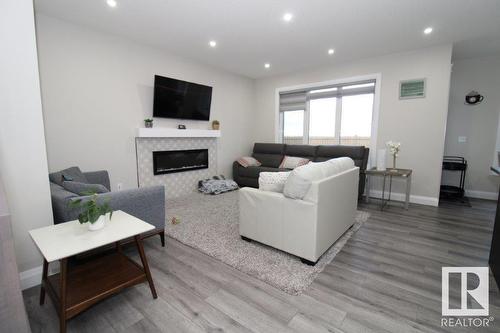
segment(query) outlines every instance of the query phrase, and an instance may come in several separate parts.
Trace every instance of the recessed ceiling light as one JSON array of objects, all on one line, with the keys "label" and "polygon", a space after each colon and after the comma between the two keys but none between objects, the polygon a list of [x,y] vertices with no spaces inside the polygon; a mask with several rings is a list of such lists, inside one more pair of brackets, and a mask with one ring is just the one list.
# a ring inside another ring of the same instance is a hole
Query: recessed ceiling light
[{"label": "recessed ceiling light", "polygon": [[117,1],[115,0],[107,0],[106,2],[108,6],[113,8],[117,6]]},{"label": "recessed ceiling light", "polygon": [[209,46],[214,48],[215,47],[217,46],[217,42],[215,40],[211,40],[209,43]]},{"label": "recessed ceiling light", "polygon": [[424,34],[428,35],[428,34],[432,33],[433,29],[432,27],[428,27],[424,29]]},{"label": "recessed ceiling light", "polygon": [[328,52],[329,55],[333,55],[335,51],[333,50],[335,49],[329,49]]},{"label": "recessed ceiling light", "polygon": [[285,13],[283,16],[283,20],[286,22],[290,22],[293,18],[293,14],[291,13]]},{"label": "recessed ceiling light", "polygon": [[265,63],[264,66],[267,70],[268,69],[272,66],[268,63]]}]

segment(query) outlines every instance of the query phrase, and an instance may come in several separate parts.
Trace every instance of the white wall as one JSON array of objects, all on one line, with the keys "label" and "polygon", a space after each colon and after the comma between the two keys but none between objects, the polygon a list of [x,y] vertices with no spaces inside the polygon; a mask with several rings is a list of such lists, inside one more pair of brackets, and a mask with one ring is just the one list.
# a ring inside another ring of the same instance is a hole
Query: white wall
[{"label": "white wall", "polygon": [[[402,145],[397,167],[414,169],[411,201],[435,205],[438,201],[447,112],[450,75],[451,44],[416,51],[387,56],[311,70],[283,76],[260,79],[256,83],[256,124],[255,137],[257,141],[274,142],[275,88],[339,79],[376,73],[381,73],[381,89],[377,147],[384,148],[387,140],[400,141]],[[427,78],[427,95],[424,99],[399,100],[398,95],[399,80]],[[401,184],[397,184],[395,192],[404,192]]]},{"label": "white wall", "polygon": [[[445,148],[445,154],[465,157],[468,162],[468,168],[465,186],[468,195],[492,199],[496,200],[498,192],[499,177],[489,171],[490,166],[498,163],[496,156],[496,146],[500,107],[500,56],[495,57],[477,58],[454,61],[451,78],[450,99]],[[475,106],[465,105],[464,98],[473,89],[486,97],[481,104]],[[445,181],[452,183],[458,180],[451,174],[445,174]],[[458,143],[458,136],[466,136],[466,142]]]},{"label": "white wall", "polygon": [[[211,120],[216,119],[220,121],[222,134],[218,144],[219,172],[231,177],[231,163],[251,148],[254,123],[253,111],[253,80],[179,58],[166,52],[112,35],[96,31],[43,15],[37,15],[37,32],[47,146],[50,171],[54,171],[78,164],[83,170],[107,169],[110,173],[113,188],[118,183],[123,183],[125,188],[137,187],[134,132],[137,127],[143,127],[143,119],[152,116],[153,82],[155,74],[213,86]],[[209,128],[209,122],[159,119],[155,117],[155,127],[176,127],[180,122],[192,128]]]},{"label": "white wall", "polygon": [[18,267],[21,272],[41,265],[41,256],[28,234],[28,230],[52,224],[52,215],[49,190],[47,161],[42,113],[33,10],[32,0],[2,0],[0,4],[0,42],[1,48],[0,59],[0,172],[10,210]]}]

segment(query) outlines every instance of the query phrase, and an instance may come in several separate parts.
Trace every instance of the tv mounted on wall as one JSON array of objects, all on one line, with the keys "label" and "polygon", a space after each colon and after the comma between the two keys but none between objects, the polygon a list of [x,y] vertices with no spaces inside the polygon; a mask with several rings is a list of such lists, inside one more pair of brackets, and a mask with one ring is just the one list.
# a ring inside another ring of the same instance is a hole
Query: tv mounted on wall
[{"label": "tv mounted on wall", "polygon": [[211,103],[212,87],[207,86],[170,78],[155,75],[153,115],[155,117],[183,119],[205,120],[209,121]]}]

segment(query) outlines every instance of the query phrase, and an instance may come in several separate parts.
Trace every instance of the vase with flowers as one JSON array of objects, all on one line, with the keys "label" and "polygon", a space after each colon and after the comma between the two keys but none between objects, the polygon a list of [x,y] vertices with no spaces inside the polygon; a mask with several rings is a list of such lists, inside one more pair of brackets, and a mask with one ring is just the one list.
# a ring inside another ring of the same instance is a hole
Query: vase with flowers
[{"label": "vase with flowers", "polygon": [[400,142],[388,141],[386,144],[386,145],[389,149],[391,156],[392,154],[393,160],[393,169],[396,169],[396,159],[399,154],[401,144]]}]

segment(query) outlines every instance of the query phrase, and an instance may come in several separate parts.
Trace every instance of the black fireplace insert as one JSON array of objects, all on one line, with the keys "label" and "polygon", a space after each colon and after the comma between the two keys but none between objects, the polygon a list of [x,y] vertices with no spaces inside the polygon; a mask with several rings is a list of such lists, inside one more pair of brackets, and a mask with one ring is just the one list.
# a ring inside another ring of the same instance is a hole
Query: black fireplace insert
[{"label": "black fireplace insert", "polygon": [[181,172],[208,168],[208,149],[195,149],[191,150],[184,150],[162,151],[153,151],[153,171],[154,175],[166,174],[171,173]]}]

